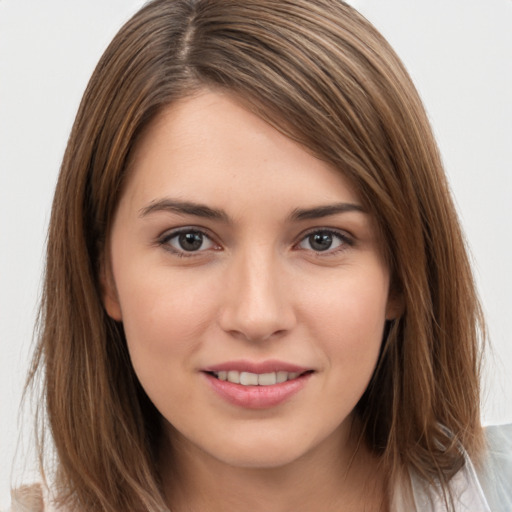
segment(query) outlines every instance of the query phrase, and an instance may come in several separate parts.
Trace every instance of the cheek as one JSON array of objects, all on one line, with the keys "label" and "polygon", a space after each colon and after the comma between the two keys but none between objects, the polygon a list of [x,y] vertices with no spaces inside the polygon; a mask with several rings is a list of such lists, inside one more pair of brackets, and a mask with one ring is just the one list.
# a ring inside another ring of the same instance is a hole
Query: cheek
[{"label": "cheek", "polygon": [[320,348],[330,359],[330,364],[346,364],[350,371],[344,373],[353,375],[356,371],[372,372],[380,351],[385,323],[388,291],[387,275],[378,268],[373,272],[365,271],[361,273],[354,271],[341,278],[331,280],[315,293],[310,295],[307,301],[303,305],[303,311],[308,311],[309,323],[316,332],[315,337],[319,342]]},{"label": "cheek", "polygon": [[128,345],[134,366],[172,364],[173,361],[177,361],[176,356],[182,356],[197,349],[202,332],[213,322],[215,305],[213,290],[207,280],[199,279],[189,280],[185,272],[177,273],[167,268],[149,273],[147,269],[131,267],[122,268],[118,274],[121,278],[117,282],[124,327]]},{"label": "cheek", "polygon": [[[164,416],[172,418],[175,410],[189,410],[189,404],[194,402],[193,390],[183,385],[185,377],[194,373],[194,356],[200,351],[205,337],[204,333],[212,322],[213,303],[210,296],[204,296],[208,288],[198,285],[191,286],[190,282],[177,276],[171,277],[168,272],[153,276],[134,271],[123,274],[126,276],[145,275],[145,279],[129,278],[119,283],[119,292],[125,333],[131,361],[139,381],[152,401]],[[169,404],[174,404],[170,411]]]}]

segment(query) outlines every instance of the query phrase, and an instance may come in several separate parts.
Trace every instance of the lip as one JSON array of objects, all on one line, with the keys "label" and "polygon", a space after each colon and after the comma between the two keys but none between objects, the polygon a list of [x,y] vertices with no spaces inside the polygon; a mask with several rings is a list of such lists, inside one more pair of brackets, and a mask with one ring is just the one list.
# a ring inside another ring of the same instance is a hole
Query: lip
[{"label": "lip", "polygon": [[277,360],[268,360],[259,362],[255,361],[241,360],[236,360],[202,368],[202,371],[207,372],[214,372],[236,370],[234,371],[256,373],[260,374],[281,371],[285,371],[291,373],[302,373],[313,370],[312,368],[304,367],[286,362]]},{"label": "lip", "polygon": [[[224,400],[235,406],[247,409],[267,409],[278,406],[290,399],[304,388],[310,377],[314,373],[312,369],[276,360],[271,360],[259,362],[244,361],[240,360],[223,363],[205,368],[201,371],[211,389]],[[215,377],[211,372],[228,371],[233,370],[242,372],[261,373],[284,371],[291,373],[296,372],[301,374],[297,378],[273,385],[263,386],[247,386],[221,380]]]}]

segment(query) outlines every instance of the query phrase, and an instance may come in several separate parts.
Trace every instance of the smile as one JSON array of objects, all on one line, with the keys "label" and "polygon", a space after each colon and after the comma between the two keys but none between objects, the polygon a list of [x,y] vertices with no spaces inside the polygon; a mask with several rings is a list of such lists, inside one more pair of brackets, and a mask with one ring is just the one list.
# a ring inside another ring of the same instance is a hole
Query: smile
[{"label": "smile", "polygon": [[288,401],[302,390],[315,372],[314,370],[279,361],[268,361],[259,363],[244,361],[232,361],[206,368],[202,372],[209,386],[220,398],[237,407],[248,409],[266,409],[275,407]]},{"label": "smile", "polygon": [[227,371],[210,372],[213,376],[222,381],[226,381],[231,383],[238,384],[245,386],[270,386],[283,383],[297,378],[303,373],[299,372],[293,372],[281,371],[265,373],[255,373],[244,371],[231,370]]}]

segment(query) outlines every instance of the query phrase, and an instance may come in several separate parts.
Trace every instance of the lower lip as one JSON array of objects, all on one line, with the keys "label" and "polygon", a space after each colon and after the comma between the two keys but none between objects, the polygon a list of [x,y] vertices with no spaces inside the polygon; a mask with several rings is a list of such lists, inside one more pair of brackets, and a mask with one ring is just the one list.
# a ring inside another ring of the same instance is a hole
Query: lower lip
[{"label": "lower lip", "polygon": [[277,406],[286,401],[303,389],[307,381],[312,374],[307,373],[295,379],[274,385],[264,386],[246,386],[221,380],[208,373],[203,373],[212,389],[224,399],[235,406],[251,409],[265,409]]}]

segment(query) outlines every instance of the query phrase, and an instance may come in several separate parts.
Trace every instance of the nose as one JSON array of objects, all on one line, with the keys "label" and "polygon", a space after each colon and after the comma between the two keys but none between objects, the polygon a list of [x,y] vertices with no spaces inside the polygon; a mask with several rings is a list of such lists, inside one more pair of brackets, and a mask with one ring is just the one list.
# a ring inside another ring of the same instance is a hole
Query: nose
[{"label": "nose", "polygon": [[226,272],[227,277],[224,292],[224,299],[220,315],[220,324],[222,329],[237,338],[252,341],[263,341],[284,335],[292,329],[296,321],[294,310],[289,291],[286,274],[276,256],[272,254],[270,249],[240,254],[232,262]]}]

